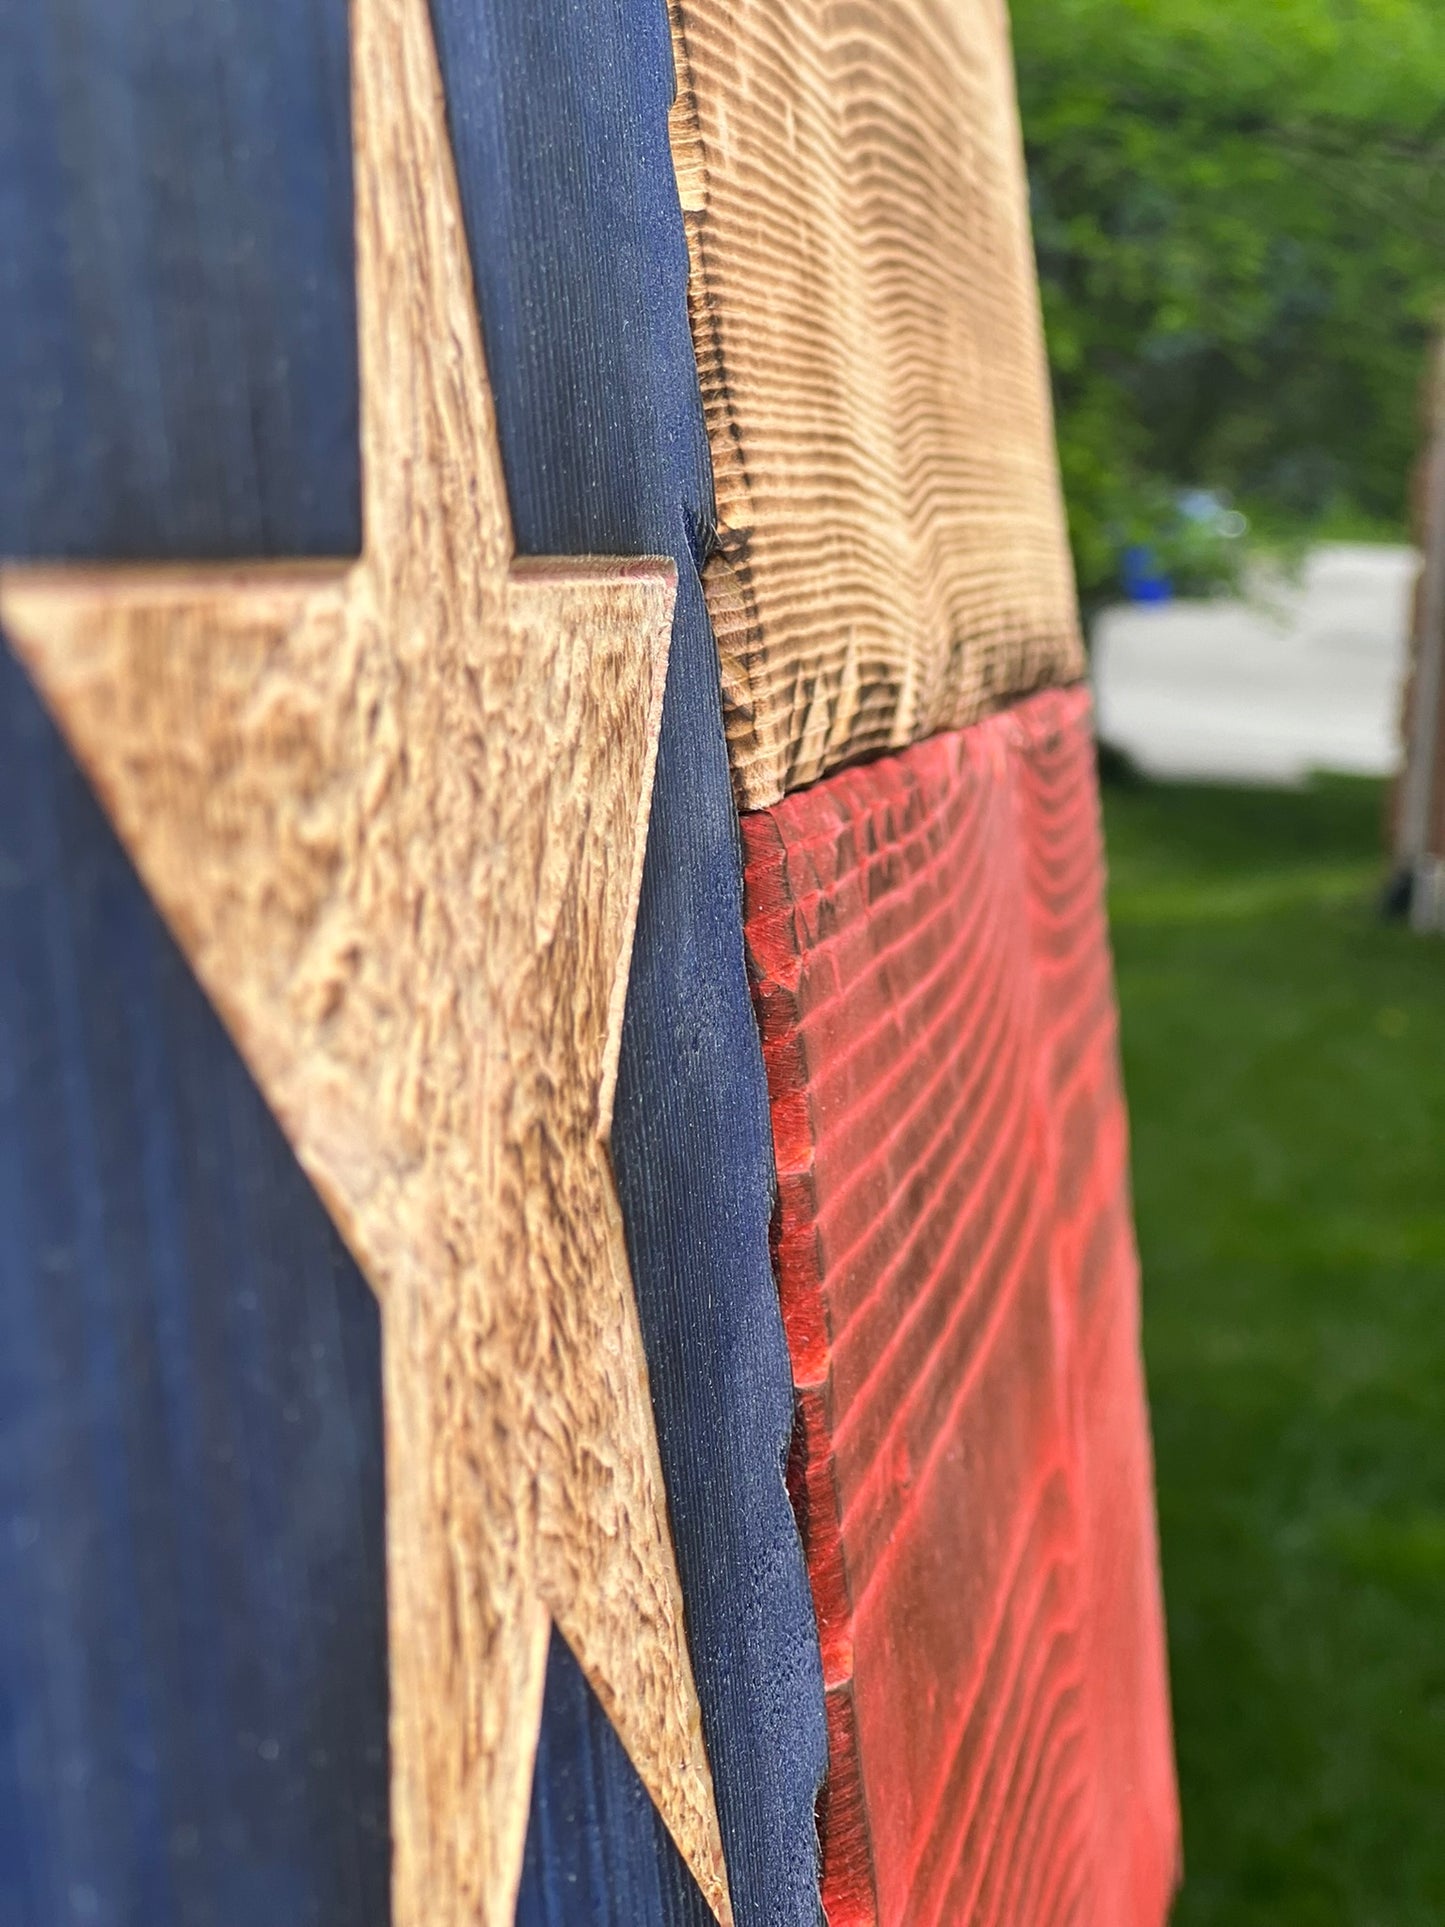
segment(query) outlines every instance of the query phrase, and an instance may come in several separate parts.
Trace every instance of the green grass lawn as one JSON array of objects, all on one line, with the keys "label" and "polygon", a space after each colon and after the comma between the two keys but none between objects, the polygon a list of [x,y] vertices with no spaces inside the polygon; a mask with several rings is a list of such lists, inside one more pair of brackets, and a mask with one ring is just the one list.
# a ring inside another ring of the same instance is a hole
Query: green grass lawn
[{"label": "green grass lawn", "polygon": [[1112,909],[1128,1084],[1187,1872],[1176,1923],[1438,1927],[1445,1922],[1445,944],[1376,921],[1382,795],[1372,783],[1331,779],[1298,793],[1113,785],[1106,792]]}]

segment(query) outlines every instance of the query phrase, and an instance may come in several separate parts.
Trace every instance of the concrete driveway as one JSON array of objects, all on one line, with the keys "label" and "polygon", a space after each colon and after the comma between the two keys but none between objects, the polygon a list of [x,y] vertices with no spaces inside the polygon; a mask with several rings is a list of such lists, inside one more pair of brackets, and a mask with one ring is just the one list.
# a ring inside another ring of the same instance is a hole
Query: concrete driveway
[{"label": "concrete driveway", "polygon": [[1279,784],[1299,783],[1313,768],[1380,775],[1393,772],[1399,761],[1398,717],[1416,555],[1410,548],[1331,543],[1311,552],[1298,584],[1264,581],[1249,599],[1123,607],[1107,612],[1096,624],[1093,674],[1101,735],[1154,776]]}]

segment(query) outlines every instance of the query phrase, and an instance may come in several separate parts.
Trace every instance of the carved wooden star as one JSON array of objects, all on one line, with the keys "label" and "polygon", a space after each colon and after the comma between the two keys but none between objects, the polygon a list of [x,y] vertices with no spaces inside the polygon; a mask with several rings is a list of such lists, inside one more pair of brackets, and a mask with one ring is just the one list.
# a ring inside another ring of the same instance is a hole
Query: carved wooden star
[{"label": "carved wooden star", "polygon": [[569,1641],[714,1910],[729,1921],[727,1883],[666,1515],[644,1356],[605,1140],[650,797],[674,589],[670,563],[516,560],[426,0],[353,0],[353,100],[362,420],[364,552],[354,565],[7,570],[0,574],[0,616],[382,1303],[384,1340],[395,1911],[398,1927],[510,1922],[520,1873],[551,1620]]}]

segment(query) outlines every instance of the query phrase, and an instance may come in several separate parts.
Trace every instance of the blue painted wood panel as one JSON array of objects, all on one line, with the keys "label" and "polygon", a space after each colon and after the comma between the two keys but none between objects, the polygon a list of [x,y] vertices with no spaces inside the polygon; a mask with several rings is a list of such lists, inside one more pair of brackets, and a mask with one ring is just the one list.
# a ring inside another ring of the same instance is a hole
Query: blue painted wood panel
[{"label": "blue painted wood panel", "polygon": [[389,1876],[379,1323],[375,1303],[14,659],[0,648],[0,1921],[4,1927],[201,1927],[385,1921]]},{"label": "blue painted wood panel", "polygon": [[711,472],[686,309],[686,250],[665,125],[674,79],[665,10],[651,0],[557,0],[545,7],[433,0],[452,128],[518,544],[531,552],[671,553],[679,565],[679,595],[615,1106],[613,1148],[638,1293],[694,1660],[736,1904],[743,1921],[782,1927],[818,1919],[814,1798],[825,1760],[821,1675],[812,1610],[781,1470],[793,1419],[791,1385],[767,1240],[774,1176],[766,1089],[741,948],[741,858],[721,717],[717,656],[696,572],[713,535]]},{"label": "blue painted wood panel", "polygon": [[565,1642],[554,1632],[548,1667],[543,1719],[516,1927],[715,1927],[714,1919],[627,1758],[614,1731]]},{"label": "blue painted wood panel", "polygon": [[5,553],[136,558],[356,552],[360,516],[346,0],[0,0],[0,549]]},{"label": "blue painted wood panel", "polygon": [[[169,1085],[103,1052],[84,1079],[58,1066],[77,1038],[119,1023],[149,1065],[192,988],[63,755],[8,661],[4,724],[32,743],[10,774],[20,802],[66,793],[70,842],[28,842],[13,859],[72,934],[64,988],[14,1006],[13,1022],[34,1041],[0,1110],[0,1187],[39,1195],[7,1248],[6,1317],[40,1296],[68,1340],[26,1374],[0,1376],[0,1431],[17,1558],[42,1513],[122,1565],[126,1584],[84,1576],[84,1638],[48,1638],[44,1613],[68,1581],[32,1586],[11,1641],[0,1638],[0,1722],[30,1721],[9,1795],[0,1769],[0,1921],[60,1918],[26,1903],[32,1873],[100,1920],[251,1922],[258,1913],[237,1864],[273,1869],[267,1916],[281,1922],[385,1918],[375,1788],[383,1786],[378,1412],[371,1305],[217,1027],[165,1060]],[[780,1472],[792,1404],[766,1239],[772,1180],[765,1093],[742,963],[737,847],[712,644],[695,572],[712,533],[709,471],[684,306],[685,255],[665,136],[672,72],[661,0],[562,0],[548,8],[437,0],[436,21],[518,539],[525,551],[672,552],[682,580],[613,1134],[695,1660],[739,1919],[779,1927],[817,1919],[812,1802],[825,1751],[812,1613]],[[232,555],[349,550],[358,537],[354,319],[342,0],[0,0],[0,550],[16,555]],[[694,1900],[627,1764],[561,1647],[552,1658],[521,1917],[669,1927]],[[271,1215],[252,1289],[269,1348],[244,1378],[251,1415],[217,1461],[184,1412],[226,1411],[229,1348],[209,1240],[232,1255],[212,1171]],[[84,1146],[119,1116],[146,1201],[123,1236],[93,1230],[108,1210]],[[99,1301],[121,1322],[123,1361],[97,1404],[62,1397],[75,1372],[97,1373],[88,1326]],[[131,950],[170,957],[164,995],[119,972],[93,892],[124,907]],[[214,1609],[221,1646],[250,1652],[194,1693],[196,1626]],[[1,901],[0,975],[39,984],[35,947]],[[225,1726],[260,1762],[248,1776],[195,1765]],[[253,1611],[236,1575],[256,1572],[297,1614],[289,1632]],[[252,1714],[273,1638],[290,1681],[263,1733]],[[152,1726],[133,1737],[131,1663],[145,1646]],[[211,1091],[248,1110],[248,1129],[209,1122]],[[307,1755],[305,1802],[277,1767]],[[319,1292],[334,1350],[312,1355]],[[36,1826],[36,1784],[51,1788],[52,1821]],[[352,1609],[369,1633],[333,1634]],[[25,1148],[53,1145],[37,1177]]]}]

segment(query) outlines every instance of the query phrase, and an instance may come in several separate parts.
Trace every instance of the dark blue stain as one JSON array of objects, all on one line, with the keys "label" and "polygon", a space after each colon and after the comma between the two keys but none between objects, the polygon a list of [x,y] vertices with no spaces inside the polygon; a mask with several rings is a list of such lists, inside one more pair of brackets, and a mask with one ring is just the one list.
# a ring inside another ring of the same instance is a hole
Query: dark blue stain
[{"label": "dark blue stain", "polygon": [[12,554],[126,557],[198,557],[357,550],[360,528],[346,7],[339,0],[0,0],[0,550]]},{"label": "dark blue stain", "polygon": [[0,1922],[15,1927],[71,1924],[384,1922],[389,1878],[379,1336],[375,1304],[12,656],[0,648]]},{"label": "dark blue stain", "polygon": [[554,1632],[550,1650],[542,1724],[516,1927],[715,1927],[715,1922],[585,1678],[564,1641]]},{"label": "dark blue stain", "polygon": [[[0,877],[0,1344],[0,1586],[0,1763],[0,1921],[384,1922],[384,1714],[375,1316],[364,1289],[17,672],[5,662],[0,790],[8,866]],[[662,0],[437,0],[436,22],[518,543],[531,552],[671,553],[680,565],[679,599],[613,1134],[693,1652],[739,1920],[762,1927],[817,1921],[813,1796],[824,1758],[821,1679],[805,1576],[780,1472],[792,1404],[767,1240],[772,1174],[763,1074],[743,969],[737,836],[720,719],[716,655],[696,576],[712,523],[710,475],[684,304],[685,250],[665,134],[673,75]],[[122,556],[243,555],[354,550],[359,502],[344,8],[335,0],[0,0],[0,553]],[[519,1917],[596,1927],[673,1927],[699,1904],[612,1733],[555,1639]]]},{"label": "dark blue stain", "polygon": [[679,594],[617,1092],[612,1142],[637,1287],[695,1667],[738,1916],[749,1927],[785,1927],[818,1920],[814,1797],[826,1754],[820,1664],[807,1584],[781,1470],[792,1418],[791,1384],[767,1242],[773,1172],[765,1081],[742,956],[739,842],[721,719],[717,656],[696,571],[712,530],[711,472],[686,307],[686,246],[665,128],[674,75],[664,7],[649,0],[555,0],[547,6],[433,0],[451,124],[518,544],[530,552],[670,553],[678,562]]}]

